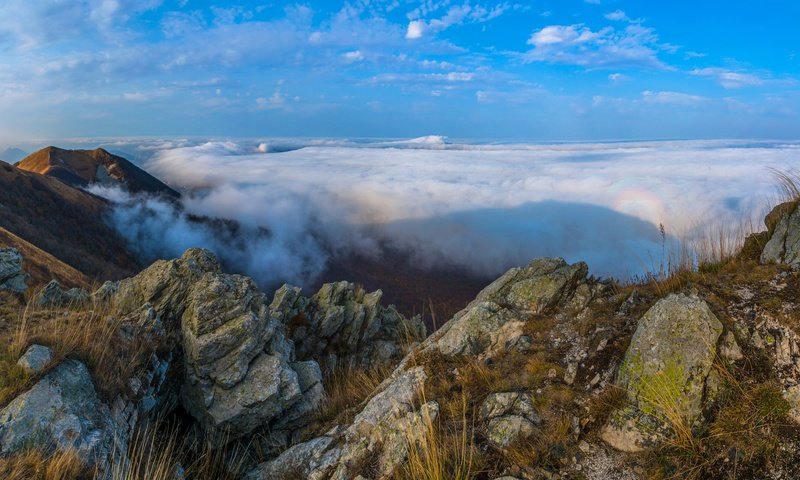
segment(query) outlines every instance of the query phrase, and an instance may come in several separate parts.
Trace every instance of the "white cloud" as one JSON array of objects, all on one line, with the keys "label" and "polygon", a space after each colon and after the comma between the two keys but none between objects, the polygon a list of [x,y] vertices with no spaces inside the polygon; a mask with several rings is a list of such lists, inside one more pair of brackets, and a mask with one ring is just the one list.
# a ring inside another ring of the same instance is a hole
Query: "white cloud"
[{"label": "white cloud", "polygon": [[642,21],[637,19],[635,20],[631,19],[623,10],[617,9],[616,11],[609,12],[604,15],[605,18],[612,21],[616,21],[632,23],[638,23]]},{"label": "white cloud", "polygon": [[690,71],[692,75],[708,77],[714,78],[723,88],[730,89],[736,89],[751,86],[759,86],[765,84],[766,80],[754,74],[743,72],[730,70],[722,68],[703,68]]},{"label": "white cloud", "polygon": [[359,50],[355,50],[353,51],[349,51],[342,54],[342,58],[348,62],[357,62],[362,60],[365,58],[363,53]]},{"label": "white cloud", "polygon": [[608,75],[609,80],[614,83],[618,83],[628,79],[629,78],[625,75],[621,73],[613,73]]},{"label": "white cloud", "polygon": [[417,39],[421,38],[424,32],[425,27],[425,23],[420,20],[416,20],[409,22],[406,33],[406,39]]},{"label": "white cloud", "polygon": [[530,62],[541,62],[577,65],[589,68],[641,67],[665,69],[670,68],[658,59],[658,51],[662,49],[657,36],[652,29],[636,24],[629,25],[620,31],[608,26],[595,32],[582,24],[572,25],[552,25],[533,32],[527,43],[535,48],[522,55],[523,60]]},{"label": "white cloud", "polygon": [[[184,205],[190,213],[237,219],[251,231],[264,227],[275,235],[271,241],[246,251],[257,253],[248,274],[273,282],[319,273],[326,254],[337,251],[379,252],[377,245],[384,243],[411,251],[420,266],[453,263],[490,276],[538,256],[561,255],[571,261],[588,260],[594,273],[623,276],[642,273],[661,257],[661,241],[656,224],[663,223],[670,234],[691,236],[699,225],[737,221],[760,209],[775,190],[767,167],[783,167],[795,161],[797,144],[740,145],[736,142],[659,142],[547,145],[469,145],[445,143],[439,136],[417,140],[352,147],[345,140],[328,145],[295,143],[292,152],[253,154],[254,144],[212,143],[160,151],[147,166],[154,173],[178,186],[206,186],[206,194],[188,197]],[[164,242],[174,238],[155,233],[147,238]],[[158,233],[171,222],[161,222],[154,227]],[[697,169],[698,164],[715,167]],[[212,241],[200,235],[198,241]]]},{"label": "white cloud", "polygon": [[481,5],[472,5],[467,2],[461,5],[451,6],[442,17],[428,20],[421,18],[443,7],[445,3],[434,4],[427,8],[420,8],[413,11],[409,14],[411,21],[407,24],[406,39],[418,39],[428,34],[435,34],[457,25],[488,22],[500,16],[513,7],[507,3],[499,4],[488,8]]},{"label": "white cloud", "polygon": [[703,97],[695,95],[678,92],[668,91],[642,91],[642,99],[646,102],[650,103],[684,105],[695,105],[705,102],[707,99]]}]

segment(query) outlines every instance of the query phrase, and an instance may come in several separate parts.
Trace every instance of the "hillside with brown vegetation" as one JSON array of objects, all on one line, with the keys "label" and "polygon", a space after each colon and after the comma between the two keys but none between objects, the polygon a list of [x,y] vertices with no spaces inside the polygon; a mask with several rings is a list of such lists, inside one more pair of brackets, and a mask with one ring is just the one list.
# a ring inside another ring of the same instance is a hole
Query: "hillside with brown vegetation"
[{"label": "hillside with brown vegetation", "polygon": [[124,277],[140,269],[139,263],[127,249],[125,242],[117,232],[103,222],[107,202],[101,198],[69,186],[57,180],[39,174],[24,171],[6,163],[0,161],[0,225],[5,229],[93,279],[107,279]]},{"label": "hillside with brown vegetation", "polygon": [[91,286],[91,281],[84,274],[45,251],[17,236],[0,226],[0,248],[10,247],[15,248],[23,255],[25,262],[24,269],[29,274],[28,286],[34,286],[43,285],[54,279],[64,286],[69,288],[76,287],[86,288]]},{"label": "hillside with brown vegetation", "polygon": [[95,183],[110,185],[121,184],[129,191],[164,195],[170,197],[179,197],[179,193],[124,158],[110,153],[102,148],[91,150],[68,150],[49,146],[26,157],[16,165],[20,169],[56,178],[72,186],[81,187]]}]

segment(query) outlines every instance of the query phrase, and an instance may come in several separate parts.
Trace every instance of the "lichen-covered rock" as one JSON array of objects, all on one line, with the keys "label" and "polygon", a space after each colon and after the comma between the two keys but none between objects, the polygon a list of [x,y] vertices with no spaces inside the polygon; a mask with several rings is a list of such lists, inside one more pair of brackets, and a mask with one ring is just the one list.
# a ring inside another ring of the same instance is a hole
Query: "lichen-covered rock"
[{"label": "lichen-covered rock", "polygon": [[52,280],[34,297],[34,303],[41,307],[55,307],[76,306],[87,302],[90,298],[89,294],[84,290],[77,288],[73,288],[66,290],[63,289],[57,280]]},{"label": "lichen-covered rock", "polygon": [[[793,202],[778,206],[765,221],[770,227],[771,236],[763,251],[761,258],[761,263],[780,263],[792,265],[800,265],[800,206]],[[779,218],[773,229],[770,224],[775,222],[775,217]]]},{"label": "lichen-covered rock", "polygon": [[717,350],[717,346],[723,327],[704,301],[697,297],[680,294],[672,294],[658,302],[643,316],[633,336],[618,374],[617,383],[627,391],[628,405],[615,413],[602,432],[602,438],[613,447],[623,451],[638,451],[654,446],[670,433],[670,421],[676,421],[676,415],[689,426],[699,419],[702,412],[706,384]]},{"label": "lichen-covered rock", "polygon": [[66,360],[39,380],[31,389],[17,397],[0,411],[0,453],[8,455],[33,447],[48,451],[75,451],[87,466],[105,468],[112,456],[126,449],[126,436],[115,425],[108,407],[99,400],[88,371],[82,362],[74,360]]},{"label": "lichen-covered rock", "polygon": [[284,285],[276,293],[270,309],[290,326],[291,336],[299,358],[316,360],[329,369],[339,366],[366,367],[398,360],[404,355],[403,344],[410,339],[417,340],[425,337],[425,328],[419,316],[407,320],[393,306],[385,307],[381,305],[382,292],[378,290],[368,294],[348,281],[324,284],[318,292],[309,299],[302,296],[299,288]]},{"label": "lichen-covered rock", "polygon": [[119,282],[106,281],[94,292],[91,295],[92,298],[97,301],[103,301],[110,300],[117,291],[119,287]]},{"label": "lichen-covered rock", "polygon": [[[321,373],[307,364],[294,362],[293,345],[286,339],[285,325],[279,316],[271,314],[266,299],[251,279],[238,275],[223,274],[216,258],[206,250],[190,249],[180,259],[156,262],[135,277],[121,281],[112,301],[122,312],[134,310],[145,303],[150,304],[167,329],[176,332],[182,349],[184,372],[180,398],[185,408],[212,438],[225,431],[224,438],[231,440],[242,437],[258,429],[294,429],[308,420],[306,413],[317,407],[321,398]],[[302,370],[302,377],[296,369]]]},{"label": "lichen-covered rock", "polygon": [[536,411],[532,396],[526,393],[514,392],[503,392],[489,395],[484,401],[480,410],[480,415],[487,424],[486,429],[487,439],[494,445],[501,448],[509,445],[517,439],[528,437],[535,432],[537,426],[541,424],[541,419]]},{"label": "lichen-covered rock", "polygon": [[[482,357],[503,349],[516,348],[524,334],[523,327],[530,316],[547,312],[570,303],[578,287],[586,284],[587,266],[582,261],[569,266],[563,259],[542,258],[533,261],[525,268],[513,268],[480,292],[469,305],[424,342],[425,348],[434,348],[447,355],[472,355]],[[588,297],[576,303],[586,306],[591,299],[593,288],[587,288],[584,294]]]},{"label": "lichen-covered rock", "polygon": [[6,290],[21,293],[27,291],[27,275],[23,270],[22,264],[23,258],[17,249],[11,248],[0,248],[0,290]]},{"label": "lichen-covered rock", "polygon": [[35,344],[30,346],[16,363],[30,374],[39,374],[53,359],[53,352],[47,347]]}]

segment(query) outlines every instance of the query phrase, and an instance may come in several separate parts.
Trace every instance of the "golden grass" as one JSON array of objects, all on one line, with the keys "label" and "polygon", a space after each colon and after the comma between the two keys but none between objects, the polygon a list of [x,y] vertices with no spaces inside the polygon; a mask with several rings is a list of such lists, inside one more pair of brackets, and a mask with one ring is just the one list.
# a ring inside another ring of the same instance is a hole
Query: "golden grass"
[{"label": "golden grass", "polygon": [[[408,456],[406,463],[401,466],[398,478],[402,480],[469,480],[475,478],[483,469],[484,460],[476,444],[474,433],[474,412],[470,412],[466,396],[461,394],[460,405],[460,418],[455,422],[448,423],[439,416],[435,420],[426,408],[419,409],[422,417],[422,431],[408,431],[406,437]],[[425,401],[424,389],[419,396]]]},{"label": "golden grass", "polygon": [[68,451],[47,455],[38,451],[33,450],[25,453],[5,458],[0,458],[0,478],[7,480],[76,480],[89,479],[93,477],[92,473],[84,468],[76,452]]},{"label": "golden grass", "polygon": [[307,428],[309,436],[326,431],[335,424],[342,424],[351,421],[355,416],[357,407],[363,403],[378,386],[385,379],[390,375],[393,369],[391,365],[377,365],[371,368],[343,367],[337,368],[327,373],[323,381],[325,396],[321,405],[314,415],[311,425]]}]

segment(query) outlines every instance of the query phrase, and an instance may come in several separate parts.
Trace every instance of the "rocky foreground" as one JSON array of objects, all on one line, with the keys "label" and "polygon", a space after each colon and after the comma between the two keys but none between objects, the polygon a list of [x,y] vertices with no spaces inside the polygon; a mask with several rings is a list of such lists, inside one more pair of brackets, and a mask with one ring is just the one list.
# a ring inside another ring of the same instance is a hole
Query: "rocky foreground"
[{"label": "rocky foreground", "polygon": [[[0,455],[9,459],[35,448],[48,454],[70,450],[97,478],[122,478],[135,453],[130,447],[138,431],[156,428],[172,415],[182,418],[182,435],[222,450],[244,445],[245,455],[220,457],[235,477],[248,479],[485,478],[521,479],[758,478],[788,479],[800,476],[800,336],[800,208],[794,203],[781,205],[767,220],[768,231],[752,237],[739,258],[629,288],[589,277],[585,263],[568,264],[561,259],[538,259],[497,279],[440,329],[428,336],[419,318],[405,318],[392,307],[381,306],[381,291],[368,293],[347,282],[327,284],[308,298],[297,287],[283,286],[270,299],[247,277],[223,273],[215,257],[205,250],[188,250],[180,259],[156,262],[134,277],[104,285],[92,294],[52,283],[29,298],[33,308],[46,312],[93,312],[92,318],[106,326],[115,355],[102,365],[27,336],[16,366],[28,379],[0,405]],[[366,371],[378,365],[391,365],[390,374],[365,397],[337,414],[321,417],[338,372]],[[25,275],[21,256],[9,250],[0,252],[0,286],[23,298]],[[171,478],[182,478],[184,469],[176,459]]]}]

